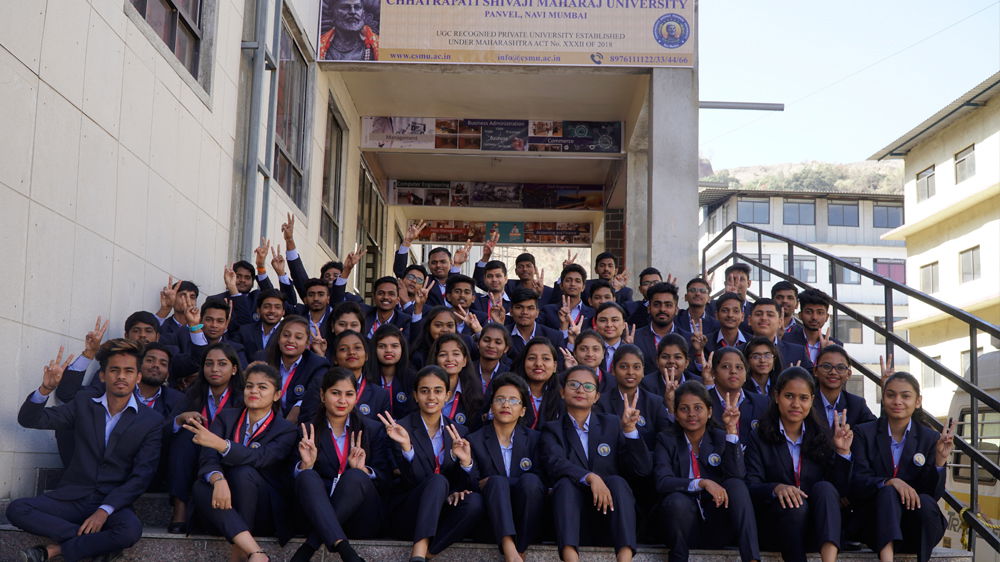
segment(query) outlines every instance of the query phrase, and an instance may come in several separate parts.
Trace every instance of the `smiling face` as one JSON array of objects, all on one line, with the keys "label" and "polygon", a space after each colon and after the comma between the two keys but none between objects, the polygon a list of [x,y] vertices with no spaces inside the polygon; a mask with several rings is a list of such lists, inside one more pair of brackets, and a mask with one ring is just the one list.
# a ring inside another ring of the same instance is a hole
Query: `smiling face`
[{"label": "smiling face", "polygon": [[609,344],[613,344],[621,339],[625,326],[624,318],[620,310],[614,307],[610,307],[597,314],[595,318],[596,326],[596,330],[605,340]]},{"label": "smiling face", "polygon": [[814,397],[808,384],[802,379],[794,378],[787,382],[783,388],[776,393],[775,399],[781,419],[785,423],[797,423],[803,421],[811,409]]},{"label": "smiling face", "polygon": [[677,345],[664,345],[662,350],[657,359],[658,366],[661,370],[671,368],[675,369],[679,373],[683,373],[687,367],[689,362],[683,351]]},{"label": "smiling face", "polygon": [[235,284],[238,292],[245,294],[251,292],[254,284],[254,278],[253,271],[242,267],[234,268],[235,278]]},{"label": "smiling face", "polygon": [[274,297],[270,297],[264,299],[258,308],[258,313],[263,323],[269,326],[279,323],[284,314],[284,304],[281,299]]},{"label": "smiling face", "polygon": [[489,361],[499,360],[507,351],[506,341],[499,329],[484,329],[479,339],[478,348],[481,359]]},{"label": "smiling face", "polygon": [[520,281],[528,281],[535,275],[536,271],[535,264],[529,261],[523,261],[515,263],[515,273]]},{"label": "smiling face", "polygon": [[358,336],[352,334],[341,338],[337,344],[334,358],[336,365],[343,367],[356,372],[362,369],[367,359],[367,356],[364,344]]},{"label": "smiling face", "polygon": [[137,322],[129,329],[125,336],[126,340],[137,342],[146,345],[159,340],[159,334],[153,326],[145,323]]},{"label": "smiling face", "polygon": [[375,288],[374,301],[378,309],[383,312],[387,312],[393,310],[399,303],[398,289],[396,285],[391,283],[383,283]]},{"label": "smiling face", "polygon": [[705,428],[711,416],[712,409],[710,405],[705,403],[701,398],[692,393],[686,393],[681,396],[678,406],[677,404],[676,420],[683,430],[690,432],[696,432]]},{"label": "smiling face", "polygon": [[554,374],[557,366],[555,358],[549,346],[542,344],[535,344],[526,350],[524,365],[524,369],[527,377],[530,382],[547,382]]},{"label": "smiling face", "polygon": [[400,360],[402,356],[402,343],[397,335],[383,337],[376,345],[376,353],[379,364],[383,366],[388,366],[397,364]]},{"label": "smiling face", "polygon": [[717,311],[717,318],[722,328],[729,330],[737,329],[742,322],[743,318],[743,312],[742,303],[734,299],[728,299],[719,304]]},{"label": "smiling face", "polygon": [[451,393],[447,390],[444,382],[436,376],[432,375],[425,375],[416,382],[414,393],[414,397],[421,412],[425,414],[435,414],[440,412],[443,404],[449,400]]},{"label": "smiling face", "polygon": [[769,374],[773,369],[775,359],[770,347],[761,343],[751,348],[749,346],[746,351],[751,371],[756,374]]},{"label": "smiling face", "polygon": [[829,319],[828,307],[824,305],[812,304],[802,306],[799,317],[806,329],[810,331],[817,331],[822,329]]},{"label": "smiling face", "polygon": [[[520,392],[516,386],[510,385],[505,385],[495,390],[491,407],[491,412],[495,421],[505,424],[513,423],[526,414],[526,405],[522,403],[522,397]],[[513,404],[514,400],[518,404]]]},{"label": "smiling face", "polygon": [[685,298],[689,305],[697,307],[703,307],[707,305],[711,288],[706,283],[694,282],[686,289]]},{"label": "smiling face", "polygon": [[431,319],[428,327],[430,336],[432,340],[436,340],[442,335],[456,332],[456,323],[452,313],[446,310],[439,313]]},{"label": "smiling face", "polygon": [[349,330],[360,332],[362,329],[362,320],[358,315],[353,312],[343,313],[333,324],[332,329],[334,335],[338,334],[344,331]]},{"label": "smiling face", "polygon": [[440,280],[446,280],[452,266],[452,259],[446,252],[441,251],[429,255],[428,268],[432,276]]},{"label": "smiling face", "polygon": [[613,367],[615,378],[620,389],[630,392],[638,387],[644,376],[644,363],[642,359],[636,355],[630,353],[626,353],[614,363]]},{"label": "smiling face", "polygon": [[821,388],[834,392],[840,391],[844,386],[850,377],[851,373],[851,368],[848,358],[839,353],[830,351],[832,352],[823,353],[818,357],[814,367],[814,373]]},{"label": "smiling face", "polygon": [[677,303],[675,298],[672,294],[665,292],[659,292],[652,297],[648,302],[648,310],[651,322],[660,328],[665,328],[671,325],[677,313]]},{"label": "smiling face", "polygon": [[602,304],[606,302],[614,302],[615,296],[610,288],[602,286],[593,290],[590,297],[589,306],[596,309]]},{"label": "smiling face", "polygon": [[922,406],[922,398],[916,388],[903,379],[895,379],[890,381],[883,390],[882,409],[890,420],[903,420],[911,418],[917,408]]},{"label": "smiling face", "polygon": [[437,365],[443,369],[451,377],[457,377],[467,365],[468,359],[462,347],[456,341],[448,341],[440,345],[435,359]]},{"label": "smiling face", "polygon": [[208,383],[212,387],[217,388],[228,385],[231,379],[236,373],[237,367],[226,355],[221,349],[213,349],[206,354],[203,366],[203,373]]},{"label": "smiling face", "polygon": [[578,339],[573,352],[574,357],[580,365],[587,366],[595,369],[601,366],[604,358],[604,348],[603,343],[592,337],[582,339]]},{"label": "smiling face", "polygon": [[595,270],[599,278],[607,280],[611,280],[617,272],[615,261],[613,258],[604,258],[599,261],[596,264]]},{"label": "smiling face", "polygon": [[561,396],[568,407],[581,408],[590,409],[600,396],[597,390],[597,382],[592,374],[583,370],[573,370],[568,376],[566,382],[561,391]]},{"label": "smiling face", "polygon": [[338,419],[347,417],[355,406],[358,399],[357,391],[351,381],[345,379],[341,379],[322,393],[322,402],[327,415]]},{"label": "smiling face", "polygon": [[474,288],[467,283],[455,283],[451,290],[447,291],[446,298],[451,305],[456,308],[460,307],[465,310],[468,311],[475,298]]},{"label": "smiling face", "polygon": [[330,299],[329,289],[323,285],[315,285],[308,288],[304,300],[306,305],[309,310],[315,312],[326,310],[329,305]]},{"label": "smiling face", "polygon": [[280,389],[276,388],[273,381],[261,372],[253,372],[247,376],[244,389],[244,401],[248,408],[253,409],[269,408],[280,399],[281,393]]},{"label": "smiling face", "polygon": [[511,316],[518,327],[525,328],[530,328],[535,322],[538,316],[537,300],[526,300],[524,301],[512,304],[511,312]]},{"label": "smiling face", "polygon": [[571,297],[578,297],[582,294],[585,284],[583,277],[577,271],[570,271],[562,279],[560,283],[560,287],[563,293]]},{"label": "smiling face", "polygon": [[208,339],[213,342],[219,340],[225,334],[227,327],[227,321],[226,312],[217,308],[208,308],[202,315],[203,332]]},{"label": "smiling face", "polygon": [[495,294],[503,291],[507,281],[507,276],[502,269],[498,268],[490,269],[485,272],[484,283],[488,291]]},{"label": "smiling face", "polygon": [[798,302],[796,294],[794,290],[787,289],[778,291],[773,295],[773,299],[782,307],[784,316],[788,318],[792,317],[798,305]]},{"label": "smiling face", "polygon": [[132,355],[120,353],[110,356],[104,369],[100,370],[100,380],[105,383],[107,392],[113,396],[120,398],[128,397],[133,391],[140,379],[139,364],[138,359]]},{"label": "smiling face", "polygon": [[278,342],[279,350],[282,356],[292,360],[296,359],[304,353],[308,344],[308,329],[306,325],[298,322],[283,325],[279,335]]},{"label": "smiling face", "polygon": [[764,304],[756,306],[752,311],[750,318],[750,324],[754,334],[773,339],[779,330],[779,312],[775,306],[770,304]]}]

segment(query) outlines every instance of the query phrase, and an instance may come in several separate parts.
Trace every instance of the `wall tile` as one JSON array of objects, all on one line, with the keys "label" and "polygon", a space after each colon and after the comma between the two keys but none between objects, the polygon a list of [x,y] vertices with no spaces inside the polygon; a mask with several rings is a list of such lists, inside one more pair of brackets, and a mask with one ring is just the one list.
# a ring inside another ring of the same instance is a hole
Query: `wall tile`
[{"label": "wall tile", "polygon": [[[27,195],[30,188],[31,166],[36,114],[36,104],[38,85],[38,77],[7,52],[0,47],[0,97],[5,102],[0,105],[0,121],[5,129],[19,133],[0,135],[0,183]],[[0,28],[5,25],[9,18],[0,18]]]},{"label": "wall tile", "polygon": [[114,242],[137,255],[144,255],[146,242],[146,221],[144,215],[147,208],[147,195],[149,179],[149,169],[131,153],[123,150],[118,154],[118,178]]},{"label": "wall tile", "polygon": [[90,28],[88,36],[83,103],[84,112],[110,133],[117,136],[122,96],[121,86],[122,84],[125,46],[121,38],[115,34],[105,21],[95,13],[90,20]]},{"label": "wall tile", "polygon": [[200,187],[199,174],[199,163],[202,156],[201,150],[202,146],[201,138],[203,134],[201,126],[187,110],[178,104],[178,124],[177,133],[179,141],[177,151],[177,163],[173,180],[176,187],[183,195],[193,202],[197,202],[199,198],[198,191]]},{"label": "wall tile", "polygon": [[[113,245],[109,239],[103,238],[84,228],[77,226],[76,231],[76,241],[72,277],[73,281],[70,285],[71,295],[71,305],[68,312],[70,328],[69,333],[81,338],[93,328],[95,319],[99,315],[108,320],[111,307],[111,291],[113,256]],[[120,331],[124,318],[111,318],[111,321]]]},{"label": "wall tile", "polygon": [[178,134],[178,123],[181,111],[175,98],[158,81],[154,84],[150,155],[149,161],[151,169],[163,176],[171,185],[176,185],[178,145],[180,144]]},{"label": "wall tile", "polygon": [[[116,325],[115,330],[121,331],[121,324],[128,315],[139,310],[147,310],[155,312],[158,308],[158,294],[149,294],[145,287],[144,278],[145,265],[141,258],[121,247],[115,246],[113,256],[111,287],[111,317]],[[162,284],[167,281],[164,275]]]},{"label": "wall tile", "polygon": [[221,151],[217,143],[210,136],[202,134],[201,147],[198,154],[198,163],[196,179],[198,183],[197,188],[196,201],[199,207],[211,217],[217,217],[218,205],[218,191],[229,191],[228,186],[221,185],[219,176],[221,156]]},{"label": "wall tile", "polygon": [[122,38],[126,35],[126,25],[127,19],[123,7],[123,3],[119,0],[89,0],[93,9],[96,13],[110,28],[115,34]]},{"label": "wall tile", "polygon": [[39,90],[35,130],[31,193],[33,199],[70,218],[74,218],[76,213],[77,178],[81,124],[81,113],[57,92],[43,82]]},{"label": "wall tile", "polygon": [[119,140],[123,145],[144,160],[148,159],[150,150],[154,84],[153,72],[147,68],[133,50],[126,49],[124,55],[123,84],[119,126]]},{"label": "wall tile", "polygon": [[29,213],[24,300],[31,305],[24,308],[23,317],[24,324],[59,333],[66,333],[69,327],[68,321],[71,302],[70,287],[72,281],[72,265],[74,261],[74,249],[75,227],[71,221],[32,201],[29,205]]},{"label": "wall tile", "polygon": [[29,68],[37,75],[42,44],[42,35],[45,18],[45,2],[10,1],[4,3],[4,17],[0,19],[0,44],[17,58],[21,63]]},{"label": "wall tile", "polygon": [[114,240],[116,209],[118,155],[119,145],[106,131],[89,119],[82,120],[77,191],[77,222],[109,240]]},{"label": "wall tile", "polygon": [[[197,217],[200,212],[194,204],[186,198],[177,196],[175,206],[176,222],[178,226],[170,230],[171,271],[177,276],[190,277],[195,277],[194,281],[200,286],[208,280],[196,277],[199,272],[194,270],[195,256],[203,247],[202,242],[197,239]],[[222,270],[220,266],[218,275],[220,279]]]},{"label": "wall tile", "polygon": [[176,191],[161,177],[155,173],[150,173],[148,200],[146,211],[146,224],[147,242],[145,254],[145,259],[163,270],[170,270],[171,264],[171,249],[172,231],[176,229],[187,228],[194,222],[178,217],[176,213]]},{"label": "wall tile", "polygon": [[91,9],[85,0],[62,0],[52,3],[46,11],[44,28],[42,39],[40,77],[58,91],[77,107],[82,107],[87,39]]},{"label": "wall tile", "polygon": [[[5,241],[6,251],[10,252],[8,259],[15,264],[26,264],[29,198],[0,185],[0,239]],[[20,321],[23,310],[24,300],[25,270],[15,267],[7,278],[8,290],[2,292],[0,299],[0,317],[12,320]]]}]

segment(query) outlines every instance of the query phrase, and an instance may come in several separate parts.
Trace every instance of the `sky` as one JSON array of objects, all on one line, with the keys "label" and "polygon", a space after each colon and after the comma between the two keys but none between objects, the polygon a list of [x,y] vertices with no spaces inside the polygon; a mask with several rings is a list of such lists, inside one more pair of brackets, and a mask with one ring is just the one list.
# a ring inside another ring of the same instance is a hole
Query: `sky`
[{"label": "sky", "polygon": [[951,102],[1000,69],[1000,0],[840,0],[832,3],[813,0],[703,0],[699,2],[700,100],[785,103],[785,112],[700,110],[700,152],[718,170],[735,167],[808,161],[861,162]]}]

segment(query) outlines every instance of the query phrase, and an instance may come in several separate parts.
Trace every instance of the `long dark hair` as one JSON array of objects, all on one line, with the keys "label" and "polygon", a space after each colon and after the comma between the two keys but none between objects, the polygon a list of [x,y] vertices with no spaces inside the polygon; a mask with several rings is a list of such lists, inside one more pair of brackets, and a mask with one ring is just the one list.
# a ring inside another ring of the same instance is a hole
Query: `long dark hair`
[{"label": "long dark hair", "polygon": [[400,343],[400,357],[395,366],[394,380],[402,380],[410,378],[410,365],[409,346],[405,334],[396,326],[392,324],[383,324],[374,332],[369,346],[371,351],[368,356],[368,361],[364,373],[365,378],[370,383],[381,385],[381,372],[382,368],[378,360],[377,346],[381,341],[395,336]]},{"label": "long dark hair", "polygon": [[[898,380],[903,381],[911,386],[916,393],[918,397],[921,396],[920,384],[917,378],[908,372],[902,371],[897,371],[885,379],[882,385],[883,392],[889,383]],[[929,416],[921,406],[915,409],[911,419],[916,421],[921,424],[930,427]],[[881,409],[881,417],[885,417],[885,408]]]},{"label": "long dark hair", "polygon": [[[759,422],[758,433],[762,440],[775,445],[785,443],[786,439],[781,433],[779,424],[780,414],[777,403],[777,399],[787,384],[794,380],[800,380],[806,383],[810,392],[815,398],[817,394],[814,377],[805,368],[794,366],[783,371],[775,383],[774,396],[766,413]],[[803,421],[804,427],[802,453],[808,459],[819,464],[824,464],[831,458],[834,453],[829,426],[818,418],[817,410],[810,407]]]},{"label": "long dark hair", "polygon": [[368,378],[367,374],[370,357],[372,356],[371,350],[367,339],[361,334],[353,330],[344,330],[338,334],[329,342],[328,353],[331,358],[331,364],[335,364],[337,346],[345,339],[349,337],[354,337],[358,338],[362,345],[366,355],[365,362],[362,366],[362,377]]},{"label": "long dark hair", "polygon": [[[673,408],[673,412],[676,417],[682,397],[686,395],[692,395],[698,398],[707,407],[710,414],[713,407],[713,403],[708,390],[701,381],[692,380],[681,383],[675,391]],[[706,430],[717,429],[721,429],[721,424],[718,423],[713,416],[709,414],[706,426]],[[674,423],[673,427],[677,435],[682,435],[685,433],[679,423]]]},{"label": "long dark hair", "polygon": [[[349,381],[356,392],[360,385],[350,370],[342,367],[331,367],[323,376],[320,387],[320,398],[321,406],[317,411],[313,421],[314,428],[318,429],[326,427],[327,423],[325,407],[322,403],[322,398],[327,390],[343,380]],[[363,432],[364,424],[362,416],[358,414],[356,408],[352,408],[348,415],[348,424],[353,432],[362,431],[362,447],[367,455],[371,455],[369,432]]]},{"label": "long dark hair", "polygon": [[[248,380],[250,375],[255,374],[260,374],[266,377],[268,381],[272,384],[277,391],[281,391],[281,377],[277,369],[265,363],[259,361],[250,364],[243,373],[244,380]],[[281,400],[275,400],[271,405],[272,411],[280,411],[281,405]]]},{"label": "long dark hair", "polygon": [[436,306],[424,314],[421,321],[419,333],[416,338],[414,343],[413,350],[414,354],[422,351],[425,363],[433,363],[429,359],[429,350],[434,341],[430,334],[430,327],[434,318],[441,314],[446,313],[451,314],[451,309],[445,306]]},{"label": "long dark hair", "polygon": [[197,378],[187,392],[187,399],[192,411],[199,411],[207,406],[207,396],[210,386],[205,376],[205,362],[210,352],[219,349],[235,367],[235,371],[229,382],[228,387],[230,394],[229,400],[238,400],[241,405],[243,401],[242,394],[245,384],[240,365],[238,354],[230,344],[220,342],[209,346],[205,349],[202,359]]},{"label": "long dark hair", "polygon": [[[560,394],[560,375],[555,371],[543,386],[542,395],[542,405],[538,414],[540,421],[551,421],[560,418],[565,411],[564,405]],[[515,374],[521,376],[530,389],[530,382],[525,367],[525,363],[530,349],[535,346],[540,345],[547,347],[552,354],[553,360],[557,364],[559,353],[555,346],[547,337],[537,336],[527,342],[513,366]]]},{"label": "long dark hair", "polygon": [[276,368],[280,368],[282,358],[279,341],[282,330],[287,326],[295,324],[299,324],[305,326],[307,337],[307,345],[303,356],[310,351],[308,345],[308,339],[311,339],[311,329],[309,320],[303,316],[295,315],[288,315],[283,318],[273,331],[265,351],[265,359],[268,364]]},{"label": "long dark hair", "polygon": [[437,355],[444,343],[455,342],[466,359],[466,364],[459,374],[458,379],[462,387],[459,399],[468,419],[471,420],[481,413],[485,401],[480,379],[474,368],[471,354],[462,336],[453,333],[440,336],[430,347],[426,361],[430,365],[437,365]]},{"label": "long dark hair", "polygon": [[760,336],[752,337],[744,347],[744,355],[747,360],[747,380],[749,381],[752,376],[749,358],[752,348],[761,345],[767,346],[769,351],[773,356],[772,369],[767,377],[773,385],[782,370],[782,361],[779,350],[772,339]]}]

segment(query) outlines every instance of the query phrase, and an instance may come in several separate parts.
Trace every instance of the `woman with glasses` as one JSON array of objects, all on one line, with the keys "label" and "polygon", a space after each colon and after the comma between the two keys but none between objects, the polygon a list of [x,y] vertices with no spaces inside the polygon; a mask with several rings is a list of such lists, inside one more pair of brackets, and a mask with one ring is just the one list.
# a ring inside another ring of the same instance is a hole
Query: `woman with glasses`
[{"label": "woman with glasses", "polygon": [[478,471],[479,482],[493,534],[506,562],[521,561],[529,545],[533,543],[541,528],[545,494],[537,453],[540,433],[523,425],[530,397],[529,388],[522,378],[511,373],[502,373],[493,379],[490,407],[493,421],[467,437],[472,446],[474,461]]},{"label": "woman with glasses", "polygon": [[626,405],[620,421],[616,416],[594,412],[593,407],[599,398],[597,374],[589,367],[578,366],[569,369],[562,381],[562,394],[567,413],[561,419],[544,423],[542,439],[542,462],[545,472],[554,482],[552,495],[556,537],[562,561],[575,562],[580,559],[578,548],[586,537],[591,544],[614,544],[618,561],[631,561],[636,549],[636,511],[634,495],[626,477],[638,480],[651,474],[652,464],[649,453],[637,430],[637,424],[641,415],[635,399]]},{"label": "woman with glasses", "polygon": [[814,402],[813,409],[818,411],[831,427],[834,427],[835,413],[846,410],[848,423],[853,426],[877,419],[868,407],[863,397],[852,394],[846,390],[846,384],[851,375],[850,359],[846,350],[840,346],[832,343],[820,350],[813,372],[819,387],[819,399]]},{"label": "woman with glasses", "polygon": [[781,371],[781,361],[778,349],[773,340],[763,337],[753,337],[744,348],[744,353],[748,361],[749,370],[743,389],[748,392],[752,392],[769,397],[771,388]]}]

